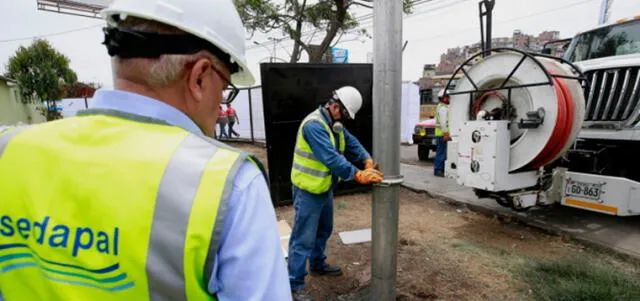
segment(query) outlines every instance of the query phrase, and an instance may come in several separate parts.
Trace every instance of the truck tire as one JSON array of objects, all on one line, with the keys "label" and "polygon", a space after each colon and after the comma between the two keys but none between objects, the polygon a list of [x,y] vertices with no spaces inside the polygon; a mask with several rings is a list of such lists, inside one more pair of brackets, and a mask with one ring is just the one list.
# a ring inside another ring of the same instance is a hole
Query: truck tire
[{"label": "truck tire", "polygon": [[428,146],[424,145],[418,145],[418,157],[420,161],[428,161],[429,158],[429,154],[430,150]]}]

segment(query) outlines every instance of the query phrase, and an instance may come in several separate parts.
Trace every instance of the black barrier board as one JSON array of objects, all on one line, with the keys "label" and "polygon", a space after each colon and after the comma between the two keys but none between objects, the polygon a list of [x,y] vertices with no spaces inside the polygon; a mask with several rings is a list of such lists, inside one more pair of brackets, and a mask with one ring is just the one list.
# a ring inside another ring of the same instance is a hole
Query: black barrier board
[{"label": "black barrier board", "polygon": [[[367,151],[372,152],[372,104],[373,66],[369,64],[294,64],[266,63],[261,65],[261,74],[266,137],[267,145],[268,169],[272,199],[275,206],[290,204],[292,200],[290,175],[296,138],[299,125],[307,115],[330,99],[332,91],[342,86],[349,85],[359,90],[363,98],[363,104],[354,121],[345,124],[346,128],[360,141]],[[366,190],[370,188],[351,182],[339,184],[336,194],[340,194]],[[363,166],[356,164],[359,168]]]}]

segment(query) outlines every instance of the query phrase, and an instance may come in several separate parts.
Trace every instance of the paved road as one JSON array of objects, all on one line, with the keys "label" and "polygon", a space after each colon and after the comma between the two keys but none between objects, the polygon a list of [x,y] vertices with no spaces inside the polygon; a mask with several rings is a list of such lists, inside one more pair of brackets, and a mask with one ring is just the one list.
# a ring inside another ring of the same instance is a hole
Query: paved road
[{"label": "paved road", "polygon": [[431,162],[420,162],[417,158],[417,146],[401,146],[401,172],[404,176],[404,186],[414,190],[425,191],[434,196],[466,204],[472,209],[486,212],[508,215],[528,224],[558,233],[566,234],[579,240],[611,248],[640,259],[640,217],[617,217],[561,206],[556,206],[549,208],[543,208],[519,213],[501,206],[491,199],[478,199],[470,188],[459,186],[454,180],[434,177]]}]

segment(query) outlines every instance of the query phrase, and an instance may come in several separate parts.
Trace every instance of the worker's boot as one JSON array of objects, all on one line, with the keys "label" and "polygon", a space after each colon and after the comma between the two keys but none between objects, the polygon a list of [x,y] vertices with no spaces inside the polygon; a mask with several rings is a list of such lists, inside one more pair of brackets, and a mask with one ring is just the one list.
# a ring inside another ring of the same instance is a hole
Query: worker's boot
[{"label": "worker's boot", "polygon": [[314,298],[307,293],[304,289],[300,289],[302,290],[296,290],[292,291],[292,293],[293,301],[314,301]]},{"label": "worker's boot", "polygon": [[323,268],[319,269],[311,269],[311,273],[310,274],[314,276],[338,276],[342,275],[342,271],[340,267],[328,265],[329,264],[325,264]]}]

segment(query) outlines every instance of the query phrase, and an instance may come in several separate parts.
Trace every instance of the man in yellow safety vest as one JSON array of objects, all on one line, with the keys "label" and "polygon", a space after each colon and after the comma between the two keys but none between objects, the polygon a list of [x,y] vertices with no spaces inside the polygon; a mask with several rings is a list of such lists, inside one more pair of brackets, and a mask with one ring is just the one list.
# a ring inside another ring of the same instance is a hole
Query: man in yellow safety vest
[{"label": "man in yellow safety vest", "polygon": [[[307,274],[306,263],[308,258],[312,274],[318,275],[335,276],[341,274],[341,268],[327,265],[325,253],[326,243],[332,232],[333,224],[333,189],[339,180],[354,180],[361,184],[380,183],[384,175],[376,167],[370,155],[362,146],[359,141],[344,128],[342,120],[354,119],[362,104],[362,97],[358,90],[350,86],[345,86],[334,91],[332,98],[323,106],[309,114],[302,122],[298,131],[291,174],[295,212],[294,224],[290,239],[288,263],[290,284],[294,300],[308,301],[313,299],[304,291],[304,279]],[[362,163],[365,170],[360,170],[350,162]]]},{"label": "man in yellow safety vest", "polygon": [[16,127],[0,134],[0,289],[6,301],[39,300],[292,300],[274,212],[262,166],[255,158],[211,139],[224,89],[231,90],[225,101],[231,102],[237,93],[236,84],[251,85],[254,80],[246,65],[244,28],[232,0],[117,0],[102,12],[107,21],[104,42],[112,59],[115,90],[99,90],[94,96],[91,107],[77,116],[30,127]]},{"label": "man in yellow safety vest", "polygon": [[438,93],[439,102],[436,108],[436,127],[435,131],[436,141],[436,155],[434,161],[434,175],[440,177],[444,177],[446,156],[447,154],[447,142],[451,140],[449,129],[449,96],[445,94],[445,90],[443,89]]}]

